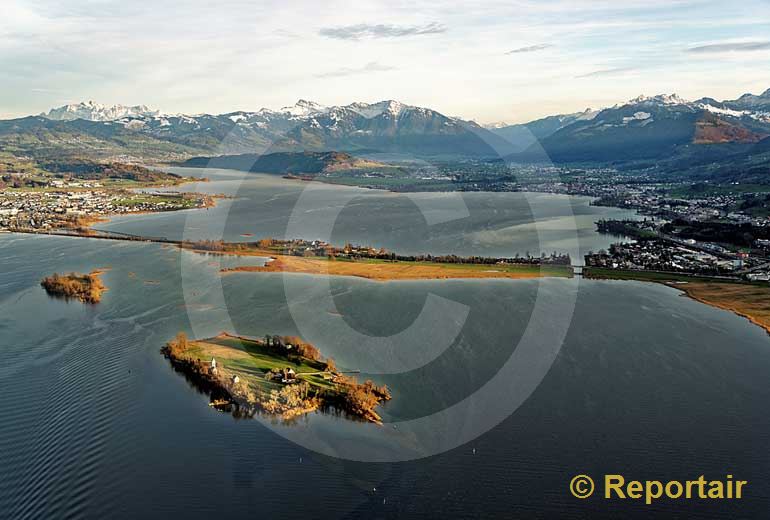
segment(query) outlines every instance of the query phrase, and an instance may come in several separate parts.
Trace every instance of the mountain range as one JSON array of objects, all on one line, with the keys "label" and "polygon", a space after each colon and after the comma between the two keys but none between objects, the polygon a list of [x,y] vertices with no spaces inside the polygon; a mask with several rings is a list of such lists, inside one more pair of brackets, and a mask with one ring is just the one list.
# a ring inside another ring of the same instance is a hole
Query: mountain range
[{"label": "mountain range", "polygon": [[523,162],[545,160],[557,163],[594,162],[607,163],[666,158],[678,153],[681,148],[695,145],[754,144],[770,136],[770,89],[760,96],[746,95],[737,100],[720,102],[707,98],[691,102],[674,95],[644,96],[601,110],[548,118],[523,125],[492,129],[494,132],[506,134],[528,130],[530,135],[536,135],[537,141],[529,144],[524,150],[510,156],[512,160]]},{"label": "mountain range", "polygon": [[315,152],[384,153],[418,157],[503,158],[515,163],[597,164],[629,167],[663,166],[676,169],[707,165],[717,169],[722,162],[757,165],[768,154],[770,130],[770,90],[758,95],[746,94],[734,100],[718,101],[709,97],[690,102],[675,95],[642,96],[608,108],[551,116],[524,124],[483,127],[474,122],[447,116],[429,108],[413,106],[391,100],[374,103],[357,102],[341,106],[326,106],[304,100],[278,110],[239,111],[223,114],[171,115],[143,106],[108,106],[90,102],[63,106],[37,116],[0,121],[0,152],[35,157],[78,155],[98,159],[123,160],[176,161],[193,157],[284,152]]},{"label": "mountain range", "polygon": [[47,113],[40,114],[40,116],[53,120],[66,121],[81,119],[92,121],[111,121],[127,117],[141,117],[158,115],[159,111],[154,111],[143,105],[132,106],[116,105],[109,106],[89,101],[81,103],[65,105],[61,107],[52,109]]},{"label": "mountain range", "polygon": [[[357,102],[348,105],[328,107],[300,99],[295,105],[276,110],[264,109],[253,112],[240,111],[218,115],[168,115],[139,106],[105,106],[91,102],[59,107],[37,117],[16,120],[18,125],[38,134],[50,128],[62,129],[53,123],[97,122],[113,127],[99,133],[108,138],[127,130],[151,139],[195,149],[199,152],[217,152],[221,154],[264,153],[288,151],[372,151],[427,156],[451,155],[460,156],[494,156],[515,151],[504,139],[475,123],[445,116],[431,109],[412,106],[391,100],[370,104]],[[73,130],[81,132],[86,130],[82,124]],[[178,152],[183,154],[189,150],[180,148]]]}]

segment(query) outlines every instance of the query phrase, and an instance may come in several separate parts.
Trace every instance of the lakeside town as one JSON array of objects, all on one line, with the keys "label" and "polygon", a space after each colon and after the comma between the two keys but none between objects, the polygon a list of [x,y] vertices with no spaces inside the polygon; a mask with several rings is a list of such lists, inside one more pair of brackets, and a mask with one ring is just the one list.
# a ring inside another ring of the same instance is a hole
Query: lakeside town
[{"label": "lakeside town", "polygon": [[182,179],[177,176],[157,174],[149,178],[137,181],[121,179],[85,180],[75,177],[59,178],[51,176],[20,177],[14,176],[0,185],[0,231],[45,231],[63,228],[76,228],[85,226],[101,218],[117,215],[138,213],[171,211],[207,207],[213,204],[212,197],[196,193],[176,192],[152,192],[146,188],[179,184]]},{"label": "lakeside town", "polygon": [[770,194],[762,190],[753,191],[752,186],[725,186],[638,184],[619,183],[584,186],[571,186],[571,191],[597,198],[591,204],[629,209],[638,212],[639,218],[620,220],[604,220],[597,222],[597,231],[623,238],[612,246],[607,251],[591,252],[585,257],[585,265],[590,268],[687,273],[700,276],[724,277],[752,282],[770,282]]}]

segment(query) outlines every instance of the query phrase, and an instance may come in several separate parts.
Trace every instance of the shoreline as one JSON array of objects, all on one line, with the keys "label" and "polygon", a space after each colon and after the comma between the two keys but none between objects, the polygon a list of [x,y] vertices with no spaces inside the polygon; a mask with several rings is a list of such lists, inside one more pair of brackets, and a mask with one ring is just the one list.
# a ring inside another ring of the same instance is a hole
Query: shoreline
[{"label": "shoreline", "polygon": [[756,317],[742,310],[737,306],[726,303],[719,302],[711,300],[705,297],[693,293],[697,291],[697,288],[689,287],[683,284],[678,284],[666,283],[667,286],[680,290],[682,294],[697,302],[730,312],[745,319],[754,325],[764,330],[770,336],[770,322],[765,323]]},{"label": "shoreline", "polygon": [[635,281],[660,284],[680,291],[680,295],[685,296],[704,305],[730,312],[745,319],[770,335],[770,305],[766,310],[763,302],[770,302],[770,285],[766,284],[743,282],[737,279],[714,278],[680,275],[668,275],[661,273],[639,271],[619,270],[615,273],[608,269],[599,270],[591,274],[591,268],[584,269],[586,279],[624,281]]}]

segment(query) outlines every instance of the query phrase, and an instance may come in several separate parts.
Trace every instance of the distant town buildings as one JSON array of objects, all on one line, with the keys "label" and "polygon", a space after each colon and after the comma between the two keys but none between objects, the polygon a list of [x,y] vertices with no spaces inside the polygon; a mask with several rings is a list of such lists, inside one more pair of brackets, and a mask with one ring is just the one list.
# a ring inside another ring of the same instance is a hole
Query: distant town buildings
[{"label": "distant town buildings", "polygon": [[196,195],[169,194],[153,195],[101,188],[101,183],[70,182],[65,185],[63,180],[51,180],[49,189],[12,189],[8,188],[0,190],[0,230],[46,230],[76,225],[83,218],[146,212],[168,211],[203,205],[205,199]]}]

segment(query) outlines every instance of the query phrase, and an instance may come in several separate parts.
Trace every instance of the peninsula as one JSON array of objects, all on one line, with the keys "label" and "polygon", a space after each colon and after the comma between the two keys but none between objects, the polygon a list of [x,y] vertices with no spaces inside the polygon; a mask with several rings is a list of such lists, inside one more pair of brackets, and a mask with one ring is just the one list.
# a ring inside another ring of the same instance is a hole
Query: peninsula
[{"label": "peninsula", "polygon": [[399,280],[440,279],[505,278],[520,279],[547,277],[572,277],[573,272],[569,255],[556,255],[537,257],[496,258],[492,257],[463,257],[455,255],[400,255],[383,249],[347,244],[340,248],[322,241],[294,240],[281,240],[269,238],[254,242],[231,242],[215,241],[181,242],[180,247],[201,253],[229,254],[247,256],[258,256],[270,258],[264,266],[245,266],[223,269],[223,273],[238,272],[287,272],[341,276],[355,276],[378,281]]},{"label": "peninsula", "polygon": [[354,276],[378,281],[399,280],[461,279],[495,278],[524,279],[551,277],[572,278],[574,273],[569,255],[518,256],[507,258],[474,256],[468,257],[453,255],[400,255],[386,250],[348,244],[340,248],[322,241],[265,239],[254,242],[191,241],[136,235],[87,228],[56,230],[17,230],[13,232],[109,240],[161,243],[174,246],[200,254],[228,255],[262,257],[269,261],[263,266],[245,266],[221,269],[222,274],[237,272],[287,272],[341,276]]},{"label": "peninsula", "polygon": [[211,397],[211,405],[229,411],[238,416],[252,416],[256,413],[275,415],[288,420],[319,409],[332,409],[357,419],[380,424],[382,420],[375,408],[392,397],[387,386],[378,386],[369,380],[359,383],[352,373],[339,370],[331,358],[324,359],[316,347],[295,336],[267,336],[258,339],[232,335],[224,332],[213,338],[191,341],[181,332],[163,347],[162,352],[176,370],[184,374],[188,380]]},{"label": "peninsula", "polygon": [[88,274],[83,274],[74,272],[62,275],[56,273],[43,279],[41,285],[49,295],[60,297],[67,299],[77,299],[84,303],[95,304],[101,301],[101,296],[107,289],[101,281],[100,276],[103,271],[95,270]]}]

